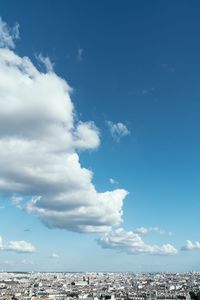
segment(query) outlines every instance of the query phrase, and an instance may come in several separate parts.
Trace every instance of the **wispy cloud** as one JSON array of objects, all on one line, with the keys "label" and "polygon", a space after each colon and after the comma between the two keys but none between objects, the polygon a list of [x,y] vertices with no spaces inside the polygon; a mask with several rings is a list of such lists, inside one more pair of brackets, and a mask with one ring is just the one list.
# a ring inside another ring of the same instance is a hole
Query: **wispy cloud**
[{"label": "wispy cloud", "polygon": [[17,39],[19,39],[19,24],[17,24],[12,28],[9,27],[6,22],[3,21],[1,17],[0,18],[0,47],[5,48],[3,47],[10,48],[15,48],[15,43],[13,42]]},{"label": "wispy cloud", "polygon": [[134,232],[139,234],[143,234],[145,235],[151,233],[157,233],[161,235],[165,235],[170,236],[172,235],[172,233],[165,230],[161,229],[158,227],[147,227],[149,228],[143,227],[139,227],[135,229]]},{"label": "wispy cloud", "polygon": [[111,134],[111,135],[115,141],[119,142],[120,141],[122,137],[129,135],[130,135],[130,131],[125,124],[121,123],[123,122],[114,123],[111,121],[106,121],[106,123],[108,127]]},{"label": "wispy cloud", "polygon": [[116,179],[110,178],[109,181],[112,185],[117,185],[118,183],[118,181],[114,180]]},{"label": "wispy cloud", "polygon": [[41,53],[35,57],[45,66],[47,72],[53,72],[54,66],[54,62],[53,64],[48,56],[43,56]]},{"label": "wispy cloud", "polygon": [[78,61],[81,62],[83,58],[83,49],[79,47],[78,49],[77,58]]},{"label": "wispy cloud", "polygon": [[18,205],[22,202],[23,198],[21,197],[14,197],[14,195],[11,199],[12,204],[14,205]]},{"label": "wispy cloud", "polygon": [[144,89],[142,90],[142,94],[145,95],[147,95],[153,93],[155,90],[155,88],[151,87],[153,88]]},{"label": "wispy cloud", "polygon": [[49,257],[53,259],[58,259],[59,257],[59,255],[55,253],[52,253]]}]

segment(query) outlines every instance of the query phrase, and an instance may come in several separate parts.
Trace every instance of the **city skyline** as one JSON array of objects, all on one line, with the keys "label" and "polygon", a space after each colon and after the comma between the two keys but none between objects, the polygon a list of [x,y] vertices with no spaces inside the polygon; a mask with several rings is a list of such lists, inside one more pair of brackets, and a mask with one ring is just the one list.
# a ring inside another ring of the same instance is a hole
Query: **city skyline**
[{"label": "city skyline", "polygon": [[200,192],[199,185],[199,132],[200,128],[199,49],[200,4],[196,1],[126,1],[64,1],[57,2],[22,1],[18,3],[10,0],[0,2],[0,241],[0,269],[10,271],[83,271],[178,272],[199,271],[200,245],[198,212]]}]

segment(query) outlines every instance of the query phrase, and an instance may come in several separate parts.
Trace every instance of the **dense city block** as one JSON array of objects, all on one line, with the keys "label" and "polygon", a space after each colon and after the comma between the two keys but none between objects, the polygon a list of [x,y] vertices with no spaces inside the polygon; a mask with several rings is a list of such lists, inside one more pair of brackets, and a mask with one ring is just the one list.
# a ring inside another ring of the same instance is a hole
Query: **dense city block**
[{"label": "dense city block", "polygon": [[165,299],[186,299],[190,300],[192,295],[198,295],[198,291],[200,290],[200,273],[146,273],[142,274],[128,273],[12,273],[2,272],[0,275],[0,300],[22,300],[50,299],[61,300],[73,300],[77,299],[82,300],[95,300],[134,299],[138,300]]}]

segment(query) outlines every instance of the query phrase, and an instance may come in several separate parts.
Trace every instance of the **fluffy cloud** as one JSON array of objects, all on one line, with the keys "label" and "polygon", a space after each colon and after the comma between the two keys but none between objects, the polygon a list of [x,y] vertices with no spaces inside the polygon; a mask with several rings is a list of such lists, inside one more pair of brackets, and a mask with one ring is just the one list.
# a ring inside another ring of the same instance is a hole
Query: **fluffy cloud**
[{"label": "fluffy cloud", "polygon": [[55,253],[52,253],[50,256],[50,258],[54,259],[58,259],[59,257],[59,255]]},{"label": "fluffy cloud", "polygon": [[200,242],[197,241],[193,242],[191,240],[187,240],[186,243],[182,248],[182,250],[187,251],[195,250],[200,249]]},{"label": "fluffy cloud", "polygon": [[172,245],[170,244],[164,244],[160,246],[158,245],[152,245],[146,244],[138,234],[132,231],[126,231],[122,228],[118,228],[118,229],[112,231],[104,234],[98,241],[100,245],[104,248],[117,250],[121,252],[124,252],[128,254],[143,254],[164,255],[174,255],[178,253],[177,249]]},{"label": "fluffy cloud", "polygon": [[[79,122],[75,116],[73,104],[70,97],[71,89],[65,80],[61,78],[48,68],[46,73],[39,71],[33,64],[28,57],[21,57],[8,48],[2,47],[0,51],[0,178],[0,192],[7,197],[18,195],[27,201],[25,209],[28,213],[36,214],[44,224],[51,228],[55,227],[82,232],[103,232],[111,229],[113,225],[120,224],[122,220],[123,208],[123,201],[127,194],[127,190],[119,189],[98,193],[92,181],[93,175],[91,171],[81,166],[78,153],[80,150],[95,149],[100,145],[99,131],[93,122]],[[4,22],[3,33],[3,41],[0,45],[14,47],[12,35],[5,45],[5,38],[9,32]]]},{"label": "fluffy cloud", "polygon": [[114,140],[117,140],[115,141],[119,142],[121,138],[130,134],[130,132],[126,126],[126,125],[120,122],[116,123],[110,122],[112,121],[107,121],[106,123],[108,126],[110,132]]},{"label": "fluffy cloud", "polygon": [[143,227],[138,227],[140,228],[136,228],[134,231],[134,233],[143,234],[145,235],[153,232],[157,233],[161,235],[166,235],[170,236],[171,234],[172,233],[161,229],[158,227],[151,227],[147,228]]},{"label": "fluffy cloud", "polygon": [[0,250],[11,251],[13,251],[19,253],[30,253],[35,251],[35,247],[32,244],[25,241],[11,241],[7,243],[8,244],[3,243],[2,237],[0,237]]}]

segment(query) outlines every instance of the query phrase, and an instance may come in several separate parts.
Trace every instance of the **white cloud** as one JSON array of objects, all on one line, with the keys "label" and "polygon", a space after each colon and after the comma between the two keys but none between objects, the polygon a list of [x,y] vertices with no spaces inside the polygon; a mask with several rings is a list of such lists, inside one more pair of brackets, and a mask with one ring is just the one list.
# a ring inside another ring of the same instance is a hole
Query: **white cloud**
[{"label": "white cloud", "polygon": [[52,253],[50,256],[50,258],[54,259],[58,259],[59,257],[59,255],[55,253]]},{"label": "white cloud", "polygon": [[155,245],[146,244],[138,234],[132,231],[126,231],[122,228],[118,228],[118,229],[112,231],[104,234],[98,241],[100,245],[104,248],[117,250],[121,252],[124,252],[128,254],[143,254],[164,255],[174,255],[178,253],[177,249],[172,245],[171,244]]},{"label": "white cloud", "polygon": [[119,189],[98,193],[92,181],[93,175],[91,171],[81,166],[78,154],[79,150],[96,149],[100,143],[99,131],[93,122],[77,122],[71,97],[71,89],[66,81],[56,75],[53,70],[42,73],[34,66],[28,57],[20,57],[12,51],[3,47],[0,51],[0,171],[0,192],[7,197],[18,195],[25,198],[27,202],[25,209],[28,213],[36,214],[44,224],[51,228],[55,227],[82,232],[103,232],[122,222],[123,206],[123,201],[127,194],[127,190]]},{"label": "white cloud", "polygon": [[47,72],[53,72],[53,69],[54,65],[51,61],[49,57],[46,57],[41,54],[41,53],[37,56],[36,56],[39,61],[44,64],[45,67]]},{"label": "white cloud", "polygon": [[23,199],[22,197],[17,197],[13,196],[11,199],[11,201],[13,205],[17,205],[21,203]]},{"label": "white cloud", "polygon": [[113,139],[117,141],[118,142],[119,142],[121,138],[130,134],[130,132],[125,124],[121,123],[122,122],[114,123],[111,121],[107,121],[106,124],[107,124],[112,137],[113,137]]},{"label": "white cloud", "polygon": [[79,62],[82,61],[83,57],[82,58],[83,54],[83,49],[81,49],[80,47],[78,48],[77,59]]},{"label": "white cloud", "polygon": [[134,231],[134,233],[143,234],[145,235],[153,232],[157,233],[161,235],[166,235],[170,236],[172,235],[171,232],[169,232],[159,228],[160,227],[148,227],[150,228],[143,227],[139,227],[140,228],[136,228]]},{"label": "white cloud", "polygon": [[200,248],[200,242],[197,241],[193,242],[191,240],[187,240],[186,243],[182,248],[182,250],[187,251],[195,250],[199,250]]},{"label": "white cloud", "polygon": [[8,246],[5,246],[4,250],[8,250],[18,252],[27,252],[25,253],[29,252],[33,252],[35,251],[35,247],[32,244],[25,241],[11,241],[6,245]]},{"label": "white cloud", "polygon": [[11,251],[13,251],[19,253],[30,253],[35,251],[35,247],[30,243],[25,241],[9,241],[7,244],[3,243],[2,237],[0,235],[0,250]]},{"label": "white cloud", "polygon": [[76,131],[74,133],[74,142],[73,140],[74,145],[76,148],[84,150],[85,149],[93,149],[97,148],[100,144],[99,134],[100,135],[98,128],[95,126],[94,122],[79,122],[76,127]]},{"label": "white cloud", "polygon": [[19,39],[19,24],[16,24],[13,28],[9,28],[7,24],[3,21],[1,17],[0,18],[0,47],[4,47],[13,48],[15,47],[14,41],[15,39]]},{"label": "white cloud", "polygon": [[150,228],[141,227],[139,227],[135,229],[134,232],[134,233],[143,234],[148,234],[150,232],[149,229]]},{"label": "white cloud", "polygon": [[111,178],[110,177],[109,181],[111,184],[115,185],[119,184],[118,183],[115,179]]}]

